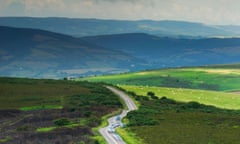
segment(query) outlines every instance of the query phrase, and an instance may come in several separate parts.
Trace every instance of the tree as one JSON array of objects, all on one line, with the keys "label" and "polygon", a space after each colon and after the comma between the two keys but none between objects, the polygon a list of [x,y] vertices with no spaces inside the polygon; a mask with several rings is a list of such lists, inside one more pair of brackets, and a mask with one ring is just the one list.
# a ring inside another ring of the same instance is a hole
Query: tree
[{"label": "tree", "polygon": [[149,91],[151,92],[147,92],[147,95],[153,99],[158,99],[157,95],[156,97],[155,94],[156,93]]},{"label": "tree", "polygon": [[147,91],[147,96],[151,96],[149,97],[155,96],[155,93],[150,91],[148,93]]}]

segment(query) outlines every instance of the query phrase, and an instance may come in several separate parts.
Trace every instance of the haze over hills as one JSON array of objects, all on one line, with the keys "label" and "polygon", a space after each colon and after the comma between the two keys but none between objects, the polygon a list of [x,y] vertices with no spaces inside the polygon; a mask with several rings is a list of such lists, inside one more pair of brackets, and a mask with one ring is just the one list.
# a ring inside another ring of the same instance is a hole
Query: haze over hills
[{"label": "haze over hills", "polygon": [[47,144],[51,143],[58,144],[124,144],[239,144],[240,124],[240,12],[239,8],[240,0],[98,0],[0,0],[0,144]]},{"label": "haze over hills", "polygon": [[82,38],[91,43],[93,43],[111,49],[117,50],[121,50],[125,52],[135,56],[139,58],[147,60],[150,67],[155,68],[169,67],[188,66],[194,66],[214,64],[235,63],[240,61],[240,38],[215,38],[193,39],[185,39],[177,38],[159,37],[142,33],[133,33],[131,34],[105,35],[103,36],[88,37]]},{"label": "haze over hills", "polygon": [[189,22],[181,21],[175,21],[165,20],[161,21],[145,20],[134,21],[120,20],[111,20],[91,19],[87,19],[73,18],[75,19],[67,18],[53,18],[55,17],[47,18],[42,18],[20,17],[0,17],[0,25],[4,26],[8,26],[24,28],[29,28],[40,29],[70,35],[79,37],[84,36],[104,35],[108,34],[131,33],[146,33],[160,36],[179,37],[183,36],[190,37],[214,37],[219,36],[226,37],[240,36],[240,31],[236,31],[236,29],[240,30],[240,26],[223,26],[207,25],[200,23]]},{"label": "haze over hills", "polygon": [[[194,66],[217,64],[237,63],[240,62],[240,38],[208,38],[214,36],[228,36],[232,37],[237,35],[239,26],[210,26],[199,23],[195,23],[176,21],[152,21],[148,20],[134,21],[109,20],[87,19],[53,18],[8,17],[2,17],[0,20],[0,25],[8,25],[6,26],[0,26],[0,76],[7,76],[49,78],[57,78],[69,76],[78,76],[124,72],[149,69],[153,69],[169,67]],[[86,36],[77,38],[75,36]]]},{"label": "haze over hills", "polygon": [[28,29],[5,27],[0,26],[0,72],[1,76],[31,77],[48,78],[56,78],[68,76],[79,76],[87,74],[103,73],[107,73],[122,72],[137,69],[139,63],[144,62],[125,53],[118,51],[114,50],[110,50],[87,42],[81,39],[61,34],[54,33],[46,31],[33,29]]}]

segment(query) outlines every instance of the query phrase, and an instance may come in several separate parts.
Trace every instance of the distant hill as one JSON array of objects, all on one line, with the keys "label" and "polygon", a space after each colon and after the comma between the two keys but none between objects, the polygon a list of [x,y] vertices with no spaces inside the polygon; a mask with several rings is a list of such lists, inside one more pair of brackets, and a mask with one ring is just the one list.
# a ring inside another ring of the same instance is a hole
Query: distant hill
[{"label": "distant hill", "polygon": [[104,73],[111,73],[128,71],[138,69],[138,64],[142,61],[129,55],[119,51],[107,49],[85,41],[81,39],[77,39],[73,37],[41,30],[31,29],[4,27],[0,26],[0,76],[34,77],[53,78],[58,78],[68,76],[73,76],[90,75]]},{"label": "distant hill", "polygon": [[121,50],[125,52],[135,56],[139,58],[144,59],[149,62],[148,65],[152,68],[172,67],[187,66],[194,66],[214,64],[220,64],[233,63],[240,62],[240,38],[216,38],[194,39],[168,38],[169,37],[159,37],[142,33],[133,33],[131,34],[127,34],[109,35],[90,37],[84,37],[83,39],[89,42],[111,49],[117,50]]},{"label": "distant hill", "polygon": [[88,19],[82,19],[60,18],[42,18],[20,17],[0,17],[0,25],[4,26],[8,26],[24,28],[29,28],[40,29],[70,35],[79,37],[84,36],[104,35],[108,34],[131,33],[146,33],[160,36],[177,37],[201,37],[224,36],[240,36],[240,32],[235,30],[237,26],[217,26],[207,25],[200,23],[189,22],[181,21],[174,21],[166,20],[162,21],[142,20],[137,21],[115,20]]},{"label": "distant hill", "polygon": [[157,68],[205,65],[235,63],[240,62],[240,38],[215,38],[193,39],[164,37],[160,37],[143,33],[133,33],[109,35],[96,36],[77,38],[70,36],[38,29],[18,28],[0,26],[0,76],[34,77],[41,78],[60,78],[68,76],[80,76],[123,72]]}]

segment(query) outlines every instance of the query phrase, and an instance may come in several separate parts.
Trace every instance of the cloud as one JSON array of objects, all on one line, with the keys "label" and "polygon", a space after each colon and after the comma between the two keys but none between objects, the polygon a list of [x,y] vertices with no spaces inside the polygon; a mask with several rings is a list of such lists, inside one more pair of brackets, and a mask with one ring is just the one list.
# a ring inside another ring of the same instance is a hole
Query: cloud
[{"label": "cloud", "polygon": [[20,0],[21,1],[13,0],[4,0],[0,2],[0,15],[5,16],[9,16],[14,15],[18,16],[24,14],[25,12],[25,7],[24,3]]},{"label": "cloud", "polygon": [[3,8],[12,3],[16,1],[14,0],[1,0],[0,3],[0,8]]},{"label": "cloud", "polygon": [[240,1],[238,0],[172,0],[0,0],[0,15],[3,16],[15,15],[30,16],[36,16],[49,17],[54,16],[67,17],[90,18],[118,19],[128,19],[132,20],[143,19],[151,19],[158,20],[169,19],[201,22],[213,24],[240,24],[240,13],[239,9]]}]

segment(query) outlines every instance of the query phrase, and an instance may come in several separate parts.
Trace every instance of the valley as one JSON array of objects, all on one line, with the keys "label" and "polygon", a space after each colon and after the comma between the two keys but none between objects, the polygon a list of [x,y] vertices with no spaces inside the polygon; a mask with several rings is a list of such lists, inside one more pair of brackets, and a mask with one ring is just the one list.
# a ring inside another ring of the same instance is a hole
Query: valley
[{"label": "valley", "polygon": [[[135,21],[137,22],[88,19],[40,18],[0,18],[0,75],[7,77],[21,77],[57,79],[65,77],[73,78],[98,75],[140,71],[161,68],[170,68],[222,64],[239,63],[240,59],[240,53],[239,48],[240,42],[240,38],[229,31],[231,36],[225,36],[228,31],[227,27],[218,28],[197,23],[170,21],[162,21],[158,22],[150,21]],[[199,28],[214,32],[209,35],[206,33],[200,36],[194,36],[193,32],[184,34],[189,29],[199,32]],[[157,30],[151,30],[150,27],[157,27],[164,29],[164,34],[157,33]],[[184,37],[179,34],[170,34],[173,29],[182,33]],[[121,31],[116,30],[125,23],[128,27],[125,26]],[[150,25],[142,29],[141,25]],[[106,30],[101,28],[106,23]],[[77,37],[75,33],[84,34]],[[58,26],[54,26],[58,21]],[[70,30],[71,26],[75,30]],[[136,30],[130,30],[136,28]],[[181,28],[182,26],[186,29]]]},{"label": "valley", "polygon": [[[83,18],[46,17],[0,17],[0,144],[120,144],[239,144],[240,122],[240,26],[234,25],[217,25],[194,22],[170,20],[134,20]],[[100,1],[84,1],[86,5],[91,6],[94,2],[101,3]]]},{"label": "valley", "polygon": [[87,80],[93,82],[104,82],[116,85],[121,89],[126,91],[138,104],[138,110],[130,112],[124,120],[126,122],[127,126],[118,130],[121,136],[128,141],[128,144],[140,143],[150,144],[154,143],[165,144],[172,144],[179,143],[190,144],[194,143],[199,144],[206,143],[221,144],[230,142],[234,144],[238,143],[240,113],[239,109],[240,101],[238,92],[239,90],[239,64],[231,64],[229,65],[215,65],[199,67],[189,67],[153,70],[144,71],[111,75],[107,75],[94,77],[88,77],[76,80]]},{"label": "valley", "polygon": [[[77,77],[87,75],[91,75],[109,73],[116,73],[129,71],[139,69],[139,67],[144,61],[129,55],[120,51],[107,49],[97,45],[87,42],[84,40],[70,36],[37,29],[5,27],[0,26],[0,65],[0,72],[1,76],[12,77],[44,78],[58,79],[65,77]],[[134,68],[130,66],[134,64]]]},{"label": "valley", "polygon": [[206,37],[200,38],[178,38],[172,37],[151,35],[146,33],[128,33],[124,34],[106,35],[83,37],[83,39],[91,43],[94,43],[103,47],[115,50],[120,50],[124,52],[135,56],[140,59],[143,59],[147,62],[145,62],[142,70],[147,69],[166,68],[170,68],[192,66],[211,65],[220,64],[226,64],[235,63],[239,62],[239,55],[240,53],[239,48],[240,42],[239,38],[210,38]]},{"label": "valley", "polygon": [[5,26],[24,28],[40,29],[73,36],[78,37],[86,36],[107,35],[125,33],[136,33],[134,32],[146,33],[160,36],[175,37],[186,37],[190,38],[207,37],[229,37],[233,36],[236,37],[240,35],[239,31],[240,27],[237,25],[211,25],[197,22],[193,22],[172,20],[136,20],[122,20],[106,19],[84,18],[75,18],[53,17],[44,18],[30,17],[0,17],[0,25]]}]

